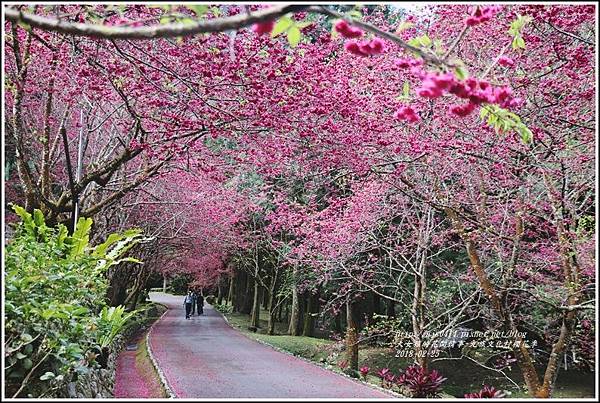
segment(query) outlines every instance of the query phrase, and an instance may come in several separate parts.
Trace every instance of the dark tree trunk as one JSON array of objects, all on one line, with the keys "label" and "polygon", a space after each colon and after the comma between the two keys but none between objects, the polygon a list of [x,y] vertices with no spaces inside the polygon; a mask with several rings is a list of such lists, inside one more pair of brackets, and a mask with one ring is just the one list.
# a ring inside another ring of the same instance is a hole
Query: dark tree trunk
[{"label": "dark tree trunk", "polygon": [[314,297],[311,293],[307,292],[305,298],[306,303],[304,313],[303,326],[303,330],[302,335],[305,336],[312,337],[314,333],[314,322],[312,314],[313,306],[313,301]]},{"label": "dark tree trunk", "polygon": [[235,299],[234,312],[242,312],[243,310],[245,298],[245,292],[247,285],[247,276],[246,272],[242,270],[238,272],[236,276],[235,291],[234,296],[235,294]]},{"label": "dark tree trunk", "polygon": [[390,300],[386,300],[386,316],[389,318],[394,318],[396,317],[395,308],[395,302]]},{"label": "dark tree trunk", "polygon": [[241,312],[245,314],[251,314],[254,294],[252,290],[254,286],[254,282],[251,276],[247,275],[246,278],[245,291],[243,296],[244,300],[243,306]]},{"label": "dark tree trunk", "polygon": [[346,302],[346,320],[347,324],[346,339],[346,357],[348,364],[348,374],[354,377],[358,377],[358,329],[355,314],[355,305],[349,296]]},{"label": "dark tree trunk", "polygon": [[217,288],[217,303],[218,305],[222,305],[224,295],[223,284],[222,285],[223,281],[224,280],[220,279]]},{"label": "dark tree trunk", "polygon": [[373,308],[373,312],[376,314],[380,315],[381,313],[381,299],[379,295],[380,294],[372,293]]}]

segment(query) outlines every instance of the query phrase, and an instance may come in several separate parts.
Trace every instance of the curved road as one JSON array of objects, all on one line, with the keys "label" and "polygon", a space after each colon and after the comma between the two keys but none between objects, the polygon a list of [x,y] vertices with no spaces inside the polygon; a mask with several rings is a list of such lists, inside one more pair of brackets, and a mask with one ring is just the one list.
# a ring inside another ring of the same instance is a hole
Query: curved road
[{"label": "curved road", "polygon": [[205,304],[204,315],[186,321],[183,306],[183,297],[160,293],[151,293],[151,300],[167,305],[170,310],[151,328],[150,343],[153,353],[169,384],[179,398],[388,398],[392,396],[287,354],[282,353],[250,339],[230,327],[210,305]]}]

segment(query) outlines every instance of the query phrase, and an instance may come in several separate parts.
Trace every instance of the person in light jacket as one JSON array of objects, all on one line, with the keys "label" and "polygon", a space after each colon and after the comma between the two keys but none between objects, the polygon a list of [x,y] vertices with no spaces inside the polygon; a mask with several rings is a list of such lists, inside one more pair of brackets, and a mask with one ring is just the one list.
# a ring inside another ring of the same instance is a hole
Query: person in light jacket
[{"label": "person in light jacket", "polygon": [[191,290],[188,290],[188,292],[184,300],[184,304],[186,316],[186,319],[190,319],[190,314],[192,310],[192,307],[195,301],[194,300],[193,294]]}]

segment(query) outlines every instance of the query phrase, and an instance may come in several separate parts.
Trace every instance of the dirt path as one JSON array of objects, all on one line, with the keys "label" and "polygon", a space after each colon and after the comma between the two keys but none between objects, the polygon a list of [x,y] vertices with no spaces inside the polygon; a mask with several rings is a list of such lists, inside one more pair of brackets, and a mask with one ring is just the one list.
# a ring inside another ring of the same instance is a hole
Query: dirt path
[{"label": "dirt path", "polygon": [[170,386],[178,397],[185,398],[391,398],[392,396],[289,355],[282,353],[249,339],[230,327],[211,306],[205,304],[204,315],[186,321],[183,306],[183,298],[161,293],[151,293],[151,300],[167,305],[170,310],[154,326],[150,336],[150,342],[153,353]]}]

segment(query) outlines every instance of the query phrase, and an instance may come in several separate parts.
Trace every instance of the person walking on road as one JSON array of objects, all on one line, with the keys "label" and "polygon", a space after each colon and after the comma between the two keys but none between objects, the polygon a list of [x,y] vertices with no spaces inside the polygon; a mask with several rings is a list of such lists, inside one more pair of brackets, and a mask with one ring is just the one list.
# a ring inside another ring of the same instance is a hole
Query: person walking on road
[{"label": "person walking on road", "polygon": [[184,300],[185,311],[186,315],[186,319],[190,319],[190,315],[194,301],[193,294],[191,290],[188,290],[188,292]]},{"label": "person walking on road", "polygon": [[204,299],[203,295],[199,292],[196,295],[196,300],[198,316],[202,315],[203,313],[203,309]]},{"label": "person walking on road", "polygon": [[191,312],[190,316],[194,316],[196,308],[197,295],[198,295],[196,291],[194,290],[192,290],[192,299],[193,297],[192,303]]}]

